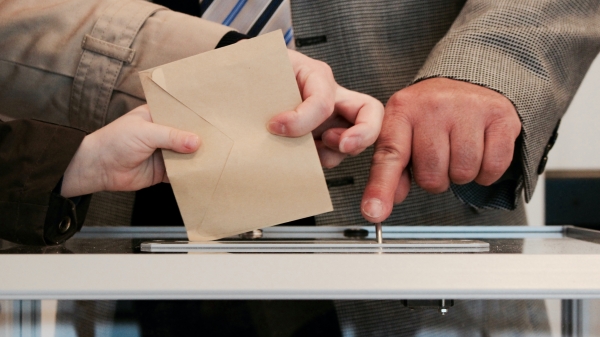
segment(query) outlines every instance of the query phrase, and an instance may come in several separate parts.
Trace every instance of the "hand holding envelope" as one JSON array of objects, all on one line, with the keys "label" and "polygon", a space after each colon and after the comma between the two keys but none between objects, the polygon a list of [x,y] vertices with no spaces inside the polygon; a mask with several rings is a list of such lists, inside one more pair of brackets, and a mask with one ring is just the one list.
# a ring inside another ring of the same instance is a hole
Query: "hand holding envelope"
[{"label": "hand holding envelope", "polygon": [[287,136],[300,136],[312,132],[323,168],[332,168],[340,164],[343,159],[349,155],[357,155],[373,144],[376,140],[382,127],[382,121],[384,113],[383,105],[373,97],[349,90],[336,83],[331,68],[325,63],[311,58],[292,50],[288,50],[289,57],[304,101],[292,111],[283,112],[272,118],[268,126],[270,131],[275,134]]},{"label": "hand holding envelope", "polygon": [[269,133],[266,128],[269,121],[280,111],[294,111],[302,102],[295,76],[280,31],[144,71],[140,75],[154,122],[195,133],[202,138],[203,146],[194,154],[178,154],[163,150],[166,167],[190,240],[210,240],[333,210],[312,137],[308,134],[295,138],[280,137]]}]

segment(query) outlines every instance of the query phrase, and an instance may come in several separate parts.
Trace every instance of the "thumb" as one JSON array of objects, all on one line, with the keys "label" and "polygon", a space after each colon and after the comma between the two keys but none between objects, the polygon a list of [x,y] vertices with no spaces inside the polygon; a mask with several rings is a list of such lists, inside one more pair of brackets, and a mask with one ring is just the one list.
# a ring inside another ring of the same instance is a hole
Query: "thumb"
[{"label": "thumb", "polygon": [[166,126],[151,123],[148,131],[146,134],[146,144],[158,150],[158,148],[172,150],[179,153],[193,153],[199,148],[201,141],[199,137],[194,133],[181,130]]}]

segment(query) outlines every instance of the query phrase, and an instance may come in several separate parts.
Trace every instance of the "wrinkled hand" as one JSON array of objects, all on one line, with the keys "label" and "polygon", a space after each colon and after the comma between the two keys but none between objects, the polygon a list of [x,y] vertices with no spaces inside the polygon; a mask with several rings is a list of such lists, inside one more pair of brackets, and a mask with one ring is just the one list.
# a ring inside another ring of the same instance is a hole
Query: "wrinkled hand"
[{"label": "wrinkled hand", "polygon": [[331,168],[336,166],[348,155],[357,155],[375,142],[380,132],[384,112],[383,105],[373,97],[346,89],[337,84],[330,67],[326,64],[290,50],[289,54],[303,101],[294,111],[283,112],[270,120],[267,127],[270,132],[277,135],[292,137],[298,137],[312,132],[323,168]]},{"label": "wrinkled hand", "polygon": [[422,188],[431,193],[440,193],[447,190],[450,183],[465,184],[474,181],[481,185],[488,186],[498,180],[507,169],[512,161],[515,141],[521,131],[521,122],[512,103],[502,95],[484,87],[464,82],[442,78],[435,78],[422,81],[397,92],[388,100],[382,131],[376,146],[368,183],[364,193],[361,207],[364,218],[372,222],[381,222],[390,215],[394,203],[401,203],[406,197],[410,188],[410,178],[407,166],[411,163],[415,182]]},{"label": "wrinkled hand", "polygon": [[99,191],[135,191],[162,182],[168,182],[161,152],[156,149],[167,149],[182,153],[193,153],[200,147],[200,140],[195,134],[152,123],[150,112],[147,105],[143,105],[124,115],[108,125],[85,137],[65,172],[61,193],[64,197],[70,197],[87,194]]}]

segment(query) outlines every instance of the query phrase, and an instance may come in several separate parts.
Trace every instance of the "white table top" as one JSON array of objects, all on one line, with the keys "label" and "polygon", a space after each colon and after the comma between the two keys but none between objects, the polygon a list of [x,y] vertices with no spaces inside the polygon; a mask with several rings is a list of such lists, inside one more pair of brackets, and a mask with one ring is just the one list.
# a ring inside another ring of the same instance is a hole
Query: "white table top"
[{"label": "white table top", "polygon": [[216,253],[176,254],[0,254],[0,299],[439,299],[444,298],[453,299],[600,298],[600,244],[565,237],[562,242],[560,238],[532,239],[529,248],[524,244],[525,253],[415,254],[277,254]]}]

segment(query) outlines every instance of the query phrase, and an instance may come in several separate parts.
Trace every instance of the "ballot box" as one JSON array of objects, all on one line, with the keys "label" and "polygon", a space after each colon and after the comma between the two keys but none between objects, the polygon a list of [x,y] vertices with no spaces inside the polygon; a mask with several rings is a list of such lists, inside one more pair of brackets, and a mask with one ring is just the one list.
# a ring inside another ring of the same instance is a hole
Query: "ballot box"
[{"label": "ballot box", "polygon": [[[533,301],[541,305],[529,307],[529,311],[538,310],[545,330],[535,336],[600,336],[597,319],[600,309],[600,232],[571,226],[391,227],[383,226],[383,243],[375,241],[375,227],[361,227],[272,227],[209,243],[188,243],[184,227],[87,227],[61,246],[47,247],[23,246],[0,241],[0,336],[59,336],[56,329],[61,328],[61,310],[69,310],[62,304],[85,300],[113,304],[141,300],[177,300],[183,304],[193,300],[223,301],[228,300],[334,300],[336,304],[386,301],[413,311],[429,311],[428,325],[440,320],[455,320],[466,314],[465,304],[477,302],[481,312],[487,310],[486,301],[505,303]],[[112,326],[113,332],[124,328],[109,319],[99,323],[96,330]],[[493,317],[510,321],[508,309],[495,312]],[[130,336],[136,336],[135,322],[130,322]],[[420,333],[415,335],[426,336],[435,334]]]}]

